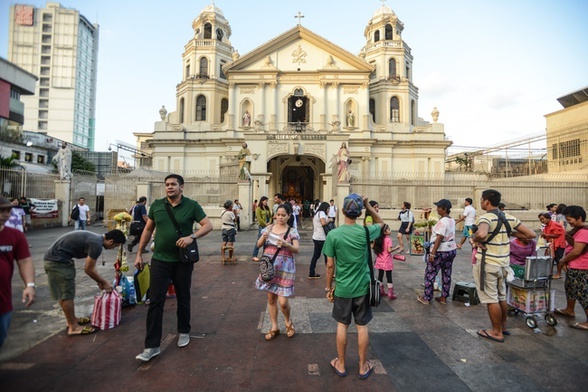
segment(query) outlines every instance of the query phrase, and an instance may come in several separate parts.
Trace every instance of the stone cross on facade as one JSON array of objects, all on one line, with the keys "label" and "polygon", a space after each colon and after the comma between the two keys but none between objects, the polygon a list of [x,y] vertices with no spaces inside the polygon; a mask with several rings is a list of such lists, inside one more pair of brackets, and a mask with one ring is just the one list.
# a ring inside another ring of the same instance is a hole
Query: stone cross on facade
[{"label": "stone cross on facade", "polygon": [[297,15],[295,15],[295,18],[298,18],[298,25],[301,25],[301,18],[304,18],[304,14],[303,16],[299,11]]}]

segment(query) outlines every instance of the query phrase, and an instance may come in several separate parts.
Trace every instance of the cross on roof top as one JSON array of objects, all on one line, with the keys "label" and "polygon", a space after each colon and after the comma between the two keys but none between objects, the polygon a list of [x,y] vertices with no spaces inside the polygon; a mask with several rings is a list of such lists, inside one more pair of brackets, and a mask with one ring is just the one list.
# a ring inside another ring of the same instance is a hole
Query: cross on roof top
[{"label": "cross on roof top", "polygon": [[298,25],[301,25],[301,18],[304,18],[304,14],[303,16],[299,11],[297,15],[295,15],[295,19],[296,18],[300,19],[298,21]]}]

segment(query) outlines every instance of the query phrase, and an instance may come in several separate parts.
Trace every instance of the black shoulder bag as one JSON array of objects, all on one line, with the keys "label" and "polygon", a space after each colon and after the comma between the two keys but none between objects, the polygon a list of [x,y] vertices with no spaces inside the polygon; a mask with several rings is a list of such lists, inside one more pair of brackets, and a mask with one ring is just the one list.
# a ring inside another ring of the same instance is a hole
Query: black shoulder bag
[{"label": "black shoulder bag", "polygon": [[[194,241],[185,248],[179,248],[180,261],[184,263],[195,263],[199,261],[199,253],[198,248],[197,241],[194,237]],[[169,204],[164,201],[165,208],[171,220],[174,225],[179,238],[183,237],[182,231],[169,206]]]},{"label": "black shoulder bag", "polygon": [[374,278],[374,274],[372,262],[372,252],[370,244],[369,230],[367,226],[364,227],[366,234],[366,238],[368,257],[368,264],[370,272],[369,297],[369,305],[373,307],[379,306],[381,300],[380,295],[380,290],[381,282]]},{"label": "black shoulder bag", "polygon": [[[264,253],[259,262],[260,275],[261,279],[265,282],[269,282],[274,278],[275,274],[274,263],[278,255],[281,250],[281,247],[278,247],[272,258]],[[291,228],[289,225],[288,228],[283,238],[286,240]]]},{"label": "black shoulder bag", "polygon": [[484,246],[481,253],[480,276],[480,291],[484,291],[485,283],[485,263],[486,249],[485,245],[489,243],[500,231],[503,224],[505,225],[507,232],[507,236],[510,237],[512,231],[511,227],[506,218],[503,212],[496,210],[489,211],[494,214],[498,217],[497,226],[486,240],[482,243]]}]

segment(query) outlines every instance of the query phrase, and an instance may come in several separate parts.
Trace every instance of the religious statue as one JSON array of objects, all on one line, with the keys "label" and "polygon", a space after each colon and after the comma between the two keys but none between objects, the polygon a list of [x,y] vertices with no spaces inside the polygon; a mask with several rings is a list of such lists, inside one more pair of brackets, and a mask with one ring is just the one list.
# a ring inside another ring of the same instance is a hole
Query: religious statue
[{"label": "religious statue", "polygon": [[238,51],[236,49],[232,54],[232,56],[233,62],[237,61],[240,57],[240,55]]},{"label": "religious statue", "polygon": [[167,113],[167,111],[164,105],[163,104],[159,111],[160,117],[162,121],[165,121]]},{"label": "religious statue", "polygon": [[438,112],[437,107],[434,107],[434,108],[431,114],[434,123],[436,123],[438,120],[439,114],[439,110]]},{"label": "religious statue", "polygon": [[242,125],[245,127],[250,127],[251,125],[251,116],[247,110],[246,110],[242,118]]},{"label": "religious statue", "polygon": [[247,180],[248,176],[245,171],[249,174],[250,168],[250,162],[248,161],[248,157],[251,156],[251,152],[248,148],[247,143],[243,143],[242,148],[239,152],[237,156],[239,165],[239,178],[242,180]]},{"label": "religious statue", "polygon": [[347,127],[354,127],[354,115],[350,109],[347,116]]},{"label": "religious statue", "polygon": [[349,180],[349,175],[348,168],[351,161],[349,158],[349,152],[345,142],[343,142],[337,154],[337,161],[338,167],[337,174],[339,183],[347,183]]},{"label": "religious statue", "polygon": [[63,142],[61,149],[58,150],[57,154],[53,157],[52,162],[57,164],[57,167],[60,175],[60,179],[65,180],[71,180],[71,170],[72,154],[71,150],[67,147],[67,143]]}]

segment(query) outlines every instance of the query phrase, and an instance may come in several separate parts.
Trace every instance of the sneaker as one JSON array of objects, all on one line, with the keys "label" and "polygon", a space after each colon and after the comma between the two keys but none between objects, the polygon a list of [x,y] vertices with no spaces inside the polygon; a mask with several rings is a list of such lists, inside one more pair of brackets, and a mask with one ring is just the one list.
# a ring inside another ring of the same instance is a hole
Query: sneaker
[{"label": "sneaker", "polygon": [[154,357],[160,354],[161,352],[160,347],[155,347],[157,348],[145,348],[143,352],[135,357],[137,358],[135,359],[147,362]]},{"label": "sneaker", "polygon": [[190,342],[190,337],[189,333],[180,333],[179,336],[177,344],[178,347],[183,347],[187,346]]},{"label": "sneaker", "polygon": [[310,275],[309,274],[308,279],[320,279],[321,277],[321,275],[319,274],[313,274],[315,275]]}]

